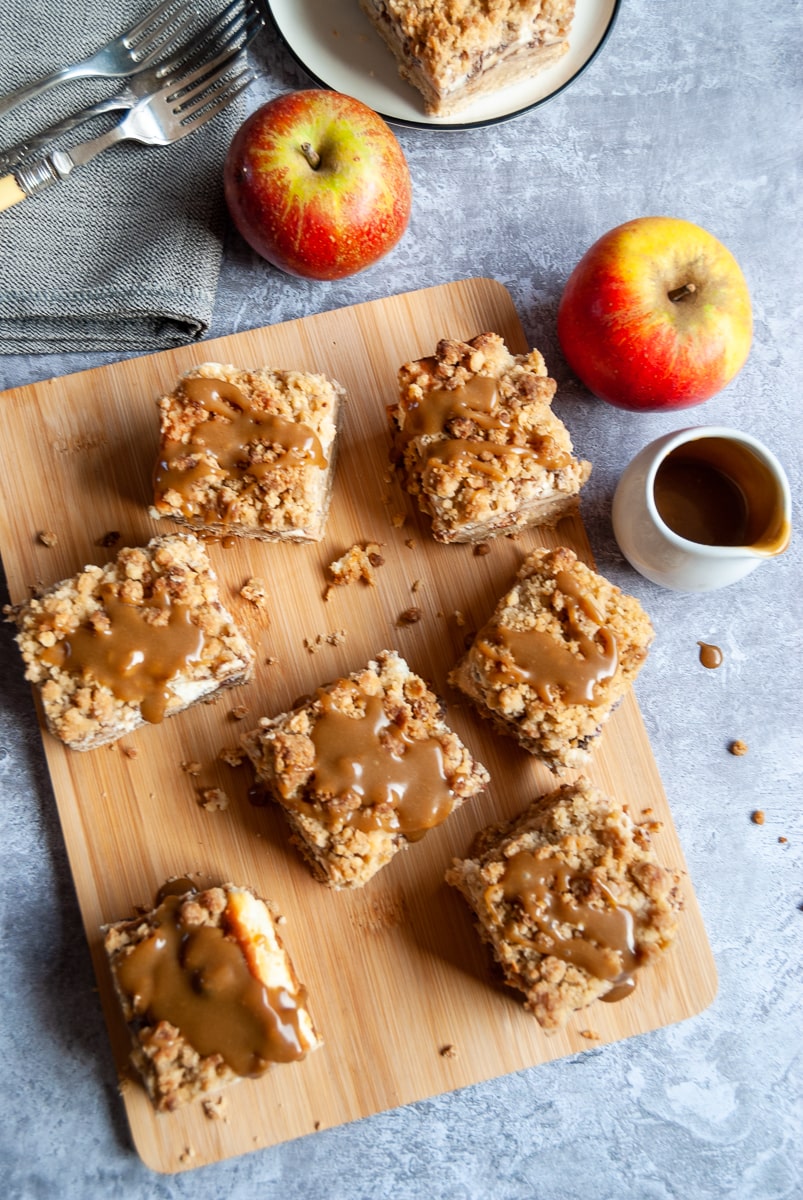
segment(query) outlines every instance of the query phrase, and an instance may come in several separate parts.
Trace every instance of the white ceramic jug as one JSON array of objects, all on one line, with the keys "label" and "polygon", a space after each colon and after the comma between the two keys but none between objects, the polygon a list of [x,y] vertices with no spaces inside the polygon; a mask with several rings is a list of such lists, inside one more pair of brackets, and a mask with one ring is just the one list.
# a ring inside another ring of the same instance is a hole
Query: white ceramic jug
[{"label": "white ceramic jug", "polygon": [[751,435],[720,426],[705,426],[680,430],[656,439],[636,456],[622,474],[613,499],[612,518],[615,537],[624,555],[637,571],[655,583],[677,591],[698,592],[722,588],[742,578],[767,559],[785,551],[791,537],[791,503],[789,483],[781,465],[771,451]]}]

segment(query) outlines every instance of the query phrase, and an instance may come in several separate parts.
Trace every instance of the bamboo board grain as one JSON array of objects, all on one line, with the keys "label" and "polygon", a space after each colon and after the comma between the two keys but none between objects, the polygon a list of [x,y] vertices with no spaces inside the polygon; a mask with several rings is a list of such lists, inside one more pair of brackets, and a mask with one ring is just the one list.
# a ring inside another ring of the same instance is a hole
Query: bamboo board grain
[{"label": "bamboo board grain", "polygon": [[[557,1035],[546,1037],[513,992],[499,985],[462,898],[442,880],[453,855],[464,854],[476,829],[513,814],[556,783],[548,771],[506,739],[500,739],[448,689],[445,676],[462,650],[466,633],[483,621],[529,548],[566,543],[592,561],[580,518],[563,521],[556,531],[497,540],[484,558],[463,546],[439,546],[389,474],[385,405],[393,398],[398,364],[431,351],[441,335],[466,338],[489,329],[500,333],[517,353],[529,349],[509,293],[492,279],[471,279],[123,362],[6,392],[0,396],[0,427],[5,448],[0,543],[12,603],[115,552],[98,544],[109,530],[121,533],[119,545],[136,545],[171,527],[146,513],[157,444],[156,398],[187,368],[207,360],[325,371],[348,389],[333,504],[326,537],[319,546],[210,545],[223,594],[258,649],[256,679],[248,686],[90,754],[71,753],[43,731],[47,760],[137,1151],[153,1170],[174,1172],[270,1145],[679,1021],[704,1009],[716,993],[715,967],[691,884],[685,876],[685,912],[677,945],[626,1002],[587,1009]],[[217,756],[261,715],[278,713],[323,682],[359,667],[382,648],[396,648],[449,702],[448,720],[492,773],[490,789],[396,859],[360,893],[333,893],[314,881],[288,842],[278,810],[249,804],[250,770],[226,766]],[[225,1091],[227,1120],[209,1120],[198,1105],[168,1116],[155,1116],[139,1084],[127,1075],[127,1039],[111,991],[98,927],[151,902],[164,879],[188,873],[203,886],[232,879],[276,901],[287,920],[282,933],[309,995],[325,1045],[301,1064],[277,1068]],[[655,844],[663,861],[685,872],[682,853],[635,698],[631,695],[613,717],[589,773],[596,783],[628,803],[636,818],[647,808],[664,824]],[[377,585],[341,588],[324,601],[325,566],[357,540],[384,544]],[[266,580],[270,594],[268,613],[257,611],[237,594],[251,575]],[[198,805],[198,787],[223,787],[231,801],[227,811],[209,812]],[[413,603],[424,611],[419,623],[403,627],[396,618]],[[57,535],[57,545],[47,549],[35,535],[46,528]],[[197,779],[180,769],[188,759],[202,764]],[[231,714],[235,703],[250,710],[242,725]],[[339,629],[347,635],[339,646],[324,640]],[[577,450],[593,460],[593,446]]]}]

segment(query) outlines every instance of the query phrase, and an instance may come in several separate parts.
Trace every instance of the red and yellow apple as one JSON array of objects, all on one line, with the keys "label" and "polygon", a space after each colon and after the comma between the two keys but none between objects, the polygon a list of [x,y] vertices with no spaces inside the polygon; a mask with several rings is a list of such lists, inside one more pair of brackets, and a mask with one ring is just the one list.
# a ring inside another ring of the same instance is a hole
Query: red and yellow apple
[{"label": "red and yellow apple", "polygon": [[238,130],[229,149],[224,168],[224,189],[230,215],[241,234],[257,253],[284,272],[313,279],[332,280],[351,275],[377,262],[399,242],[410,219],[412,191],[409,169],[399,142],[385,121],[363,103],[351,97],[319,88],[279,95],[252,114]]},{"label": "red and yellow apple", "polygon": [[746,281],[734,256],[710,233],[689,221],[665,217],[647,217],[630,220],[605,234],[585,253],[568,278],[559,306],[556,331],[569,368],[595,396],[623,409],[647,411],[671,410],[701,403],[725,387],[745,363],[752,341],[752,309]]}]

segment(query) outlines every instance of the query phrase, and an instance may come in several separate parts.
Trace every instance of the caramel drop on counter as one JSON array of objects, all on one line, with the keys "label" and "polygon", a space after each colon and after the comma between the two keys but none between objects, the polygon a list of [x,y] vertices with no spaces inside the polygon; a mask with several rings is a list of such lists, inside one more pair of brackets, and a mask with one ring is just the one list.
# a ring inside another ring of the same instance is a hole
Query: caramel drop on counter
[{"label": "caramel drop on counter", "polygon": [[700,648],[699,660],[704,667],[708,669],[716,669],[723,663],[723,655],[721,650],[718,646],[701,641],[697,641]]}]

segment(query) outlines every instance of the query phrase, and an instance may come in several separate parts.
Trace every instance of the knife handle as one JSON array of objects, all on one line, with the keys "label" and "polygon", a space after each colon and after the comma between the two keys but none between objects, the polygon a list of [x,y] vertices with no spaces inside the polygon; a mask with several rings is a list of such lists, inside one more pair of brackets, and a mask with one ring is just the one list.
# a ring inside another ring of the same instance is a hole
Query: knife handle
[{"label": "knife handle", "polygon": [[25,199],[27,195],[18,184],[13,174],[9,174],[0,179],[0,212],[7,210]]}]

